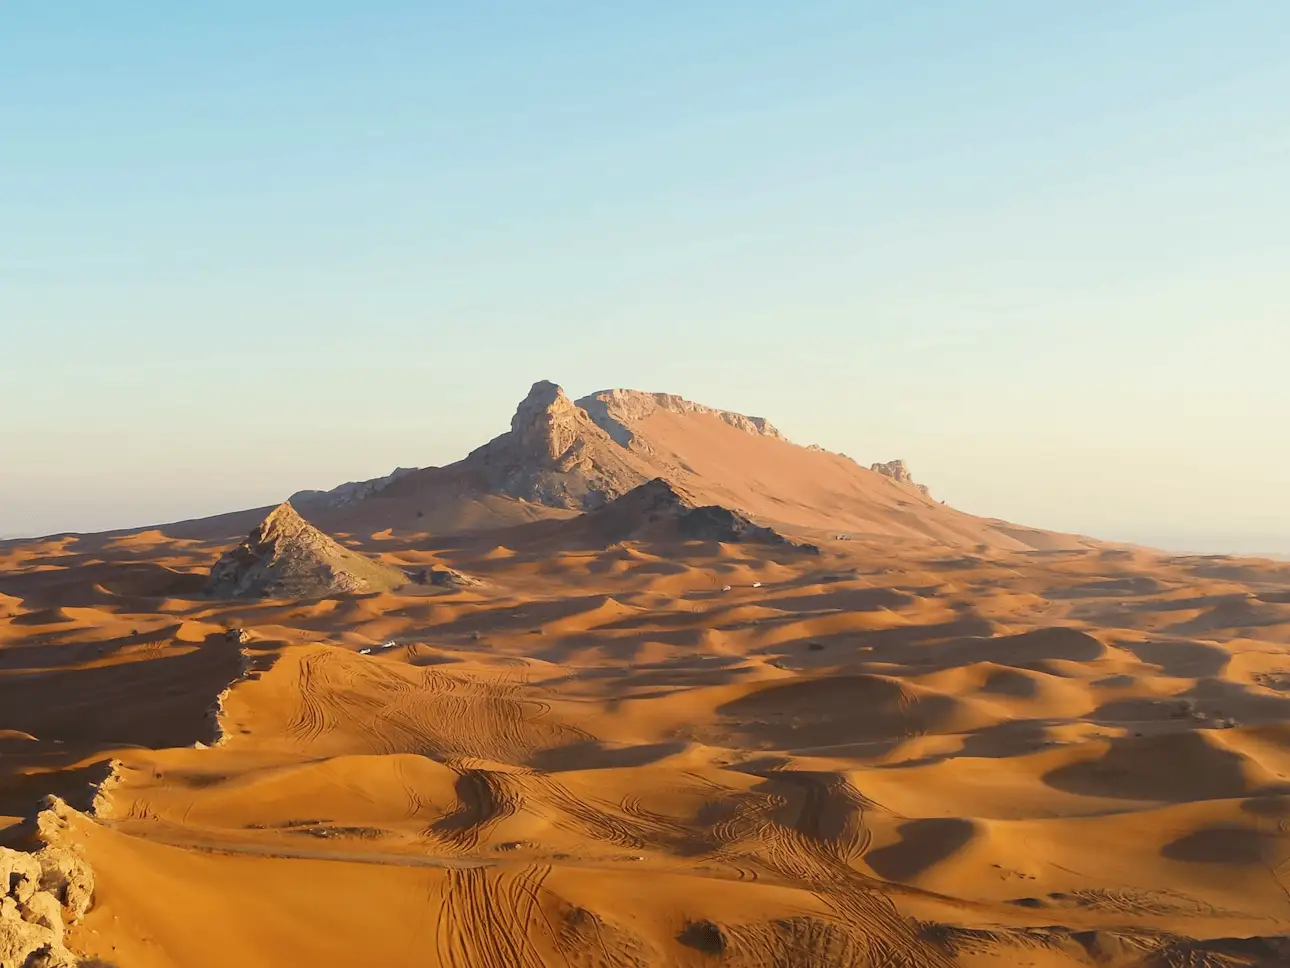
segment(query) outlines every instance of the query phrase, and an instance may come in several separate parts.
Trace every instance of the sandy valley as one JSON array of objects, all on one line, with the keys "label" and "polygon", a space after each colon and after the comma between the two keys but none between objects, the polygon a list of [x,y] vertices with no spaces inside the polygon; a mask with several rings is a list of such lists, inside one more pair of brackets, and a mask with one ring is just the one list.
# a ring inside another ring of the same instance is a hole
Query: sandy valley
[{"label": "sandy valley", "polygon": [[1290,563],[1217,557],[1181,557],[972,517],[941,504],[896,463],[871,467],[784,440],[768,423],[658,395],[614,391],[573,402],[552,384],[536,384],[507,432],[456,464],[294,497],[291,504],[135,531],[0,543],[0,841],[23,851],[53,839],[94,872],[89,910],[67,913],[66,946],[85,963],[131,968],[689,966],[1151,968],[1290,965]]}]

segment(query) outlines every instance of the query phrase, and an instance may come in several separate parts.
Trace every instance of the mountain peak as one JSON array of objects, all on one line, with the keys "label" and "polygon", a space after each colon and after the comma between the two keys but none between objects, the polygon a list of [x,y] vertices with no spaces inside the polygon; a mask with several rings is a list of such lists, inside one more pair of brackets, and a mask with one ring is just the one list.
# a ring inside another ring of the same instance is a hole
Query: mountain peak
[{"label": "mountain peak", "polygon": [[266,516],[253,534],[260,544],[270,543],[291,538],[312,527],[298,513],[289,500],[281,503]]},{"label": "mountain peak", "polygon": [[521,449],[526,453],[549,460],[557,460],[570,449],[579,436],[578,417],[580,412],[558,384],[543,380],[534,383],[525,399],[519,404],[511,422],[511,429]]},{"label": "mountain peak", "polygon": [[470,454],[460,465],[472,475],[473,486],[530,502],[555,507],[583,510],[603,504],[650,478],[647,466],[636,456],[620,446],[554,383],[543,380],[534,384],[513,415],[510,430]]}]

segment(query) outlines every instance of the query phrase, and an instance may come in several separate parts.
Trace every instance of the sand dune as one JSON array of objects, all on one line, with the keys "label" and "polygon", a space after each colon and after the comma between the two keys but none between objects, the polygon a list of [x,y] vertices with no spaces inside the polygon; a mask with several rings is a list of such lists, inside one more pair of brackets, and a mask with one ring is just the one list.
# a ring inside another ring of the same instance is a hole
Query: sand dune
[{"label": "sand dune", "polygon": [[[409,472],[348,506],[312,506],[311,522],[329,522],[325,564],[387,576],[452,571],[470,582],[396,581],[240,598],[207,592],[210,570],[267,512],[103,536],[69,536],[0,545],[0,841],[27,848],[44,797],[62,797],[63,836],[95,870],[93,905],[65,938],[91,964],[152,968],[319,966],[723,966],[1135,968],[1290,965],[1290,564],[1158,555],[972,519],[842,457],[804,449],[737,415],[623,398],[573,416],[575,438],[624,450],[616,483],[666,467],[685,506],[654,517],[655,504],[606,494],[590,512],[472,488],[479,467]],[[580,501],[614,474],[566,480],[580,465],[515,474],[510,440],[487,452],[509,487]],[[681,529],[678,516],[714,504],[820,550]]]},{"label": "sand dune", "polygon": [[[590,549],[467,547],[421,559],[486,577],[488,589],[424,587],[295,603],[164,596],[164,613],[139,610],[137,547],[98,551],[102,564],[58,569],[58,550],[9,551],[0,655],[0,806],[15,840],[44,794],[57,793],[79,810],[73,832],[97,874],[94,908],[68,935],[72,948],[119,965],[524,965],[1091,965],[1280,964],[1290,911],[1280,879],[1290,856],[1290,663],[1279,623],[1249,628],[1250,607],[1276,607],[1290,571],[1258,566],[1242,597],[1197,562],[1074,550],[1051,557],[996,550],[953,568],[953,582],[932,581],[950,557],[933,546],[921,556],[857,540],[814,557],[781,551],[777,561],[742,547],[667,539]],[[1218,607],[1237,625],[1153,630],[1141,617]],[[174,576],[212,565],[206,548],[153,545]],[[408,553],[375,539],[362,550],[389,562]]]}]

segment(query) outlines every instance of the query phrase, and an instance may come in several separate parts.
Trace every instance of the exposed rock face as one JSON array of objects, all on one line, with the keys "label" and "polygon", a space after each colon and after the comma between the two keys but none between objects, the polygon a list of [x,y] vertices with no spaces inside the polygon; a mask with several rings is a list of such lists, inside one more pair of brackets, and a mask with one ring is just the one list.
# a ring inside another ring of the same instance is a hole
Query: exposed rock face
[{"label": "exposed rock face", "polygon": [[650,477],[648,465],[620,446],[557,386],[545,380],[535,384],[512,417],[511,430],[471,453],[462,463],[463,468],[477,475],[486,489],[547,506],[584,510],[597,507],[627,492]]},{"label": "exposed rock face", "polygon": [[903,460],[863,467],[851,458],[817,446],[797,447],[764,419],[704,406],[673,394],[621,389],[606,389],[573,401],[555,382],[538,381],[514,410],[509,429],[455,463],[417,470],[399,469],[385,478],[343,485],[328,492],[301,492],[300,497],[336,529],[374,531],[387,527],[462,533],[598,509],[650,480],[663,479],[703,497],[693,505],[717,505],[818,531],[927,536],[939,541],[964,541],[964,530],[988,532],[990,543],[1007,548],[1051,540],[1035,531],[1033,539],[984,521],[976,525],[962,515],[936,512],[927,488],[913,481]]},{"label": "exposed rock face", "polygon": [[909,486],[930,497],[930,491],[926,486],[915,482],[907,466],[903,460],[895,460],[883,463],[873,463],[869,469],[899,483]]},{"label": "exposed rock face", "polygon": [[409,573],[413,580],[418,584],[440,587],[476,587],[484,584],[481,580],[453,569],[442,566],[434,566],[429,568],[421,569]]},{"label": "exposed rock face", "polygon": [[0,848],[0,968],[74,968],[80,961],[63,945],[64,921],[75,923],[88,911],[93,892],[93,878],[89,867],[74,849],[50,841],[60,835],[67,823],[58,812],[70,810],[62,802],[51,798],[53,806],[37,818],[38,835],[47,845],[34,854]]},{"label": "exposed rock face", "polygon": [[578,399],[577,404],[582,409],[621,446],[630,447],[635,437],[629,425],[647,417],[658,409],[682,414],[699,413],[714,416],[736,429],[756,435],[783,439],[779,431],[763,418],[747,416],[694,403],[674,394],[656,393],[625,389],[608,389]]},{"label": "exposed rock face", "polygon": [[341,507],[353,504],[382,491],[396,480],[419,469],[399,467],[388,475],[371,480],[345,483],[329,490],[304,490],[293,493],[287,502],[293,505],[317,507]]},{"label": "exposed rock face", "polygon": [[539,461],[559,462],[582,436],[579,417],[584,416],[559,386],[549,381],[539,381],[533,385],[528,395],[519,405],[511,421],[511,434],[518,451]]},{"label": "exposed rock face", "polygon": [[358,593],[389,589],[406,583],[403,573],[343,547],[300,517],[288,501],[271,512],[243,542],[220,558],[212,569],[206,588],[206,593],[220,597],[266,597],[299,598]]},{"label": "exposed rock face", "polygon": [[736,543],[740,542],[790,546],[813,552],[819,551],[813,546],[793,542],[772,529],[755,524],[743,514],[718,505],[698,505],[675,486],[658,477],[641,485],[602,508],[586,515],[586,525],[598,539],[610,542],[626,540],[675,537],[687,540],[704,540]]},{"label": "exposed rock face", "polygon": [[[652,448],[632,432],[631,425],[659,409],[681,414],[708,414],[745,433],[782,439],[780,433],[764,419],[707,407],[671,394],[618,389],[601,391],[575,402],[554,382],[542,381],[535,383],[512,417],[510,431],[493,439],[458,463],[438,470],[464,476],[466,487],[552,507],[579,510],[594,509],[670,469],[655,462]],[[386,477],[344,484],[328,491],[308,490],[294,493],[289,502],[305,508],[335,508],[356,504],[385,491],[418,468],[399,468]]]}]

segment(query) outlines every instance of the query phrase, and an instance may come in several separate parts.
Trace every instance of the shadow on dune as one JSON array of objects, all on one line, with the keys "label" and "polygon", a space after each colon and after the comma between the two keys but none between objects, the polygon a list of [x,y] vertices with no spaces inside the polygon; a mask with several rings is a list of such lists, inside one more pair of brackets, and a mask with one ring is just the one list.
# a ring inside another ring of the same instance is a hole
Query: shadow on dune
[{"label": "shadow on dune", "polygon": [[1165,675],[1183,678],[1200,678],[1217,676],[1225,669],[1231,657],[1229,652],[1218,647],[1197,642],[1183,641],[1126,642],[1123,647],[1145,663],[1159,667]]},{"label": "shadow on dune", "polygon": [[[97,641],[62,643],[40,642],[12,645],[0,651],[0,672],[53,673],[71,671],[70,667],[112,659],[124,651],[144,649],[151,647],[187,646],[192,644],[175,641],[175,637],[182,627],[182,623],[176,623],[166,627]],[[0,680],[0,692],[4,681]]]},{"label": "shadow on dune", "polygon": [[19,671],[0,677],[0,704],[7,728],[20,730],[42,739],[104,746],[125,745],[160,748],[190,745],[199,740],[209,742],[214,738],[214,724],[209,713],[218,695],[242,673],[243,659],[239,649],[219,635],[213,635],[190,651],[106,665]]},{"label": "shadow on dune", "polygon": [[[9,573],[0,578],[0,592],[23,599],[25,607],[31,610],[97,606],[105,604],[129,604],[128,599],[185,598],[199,595],[206,579],[204,574],[183,572],[161,565],[144,562],[105,562],[96,559],[80,565],[66,557],[48,558],[48,564],[63,570],[59,573],[51,570]],[[149,603],[140,611],[149,611],[153,605]]]},{"label": "shadow on dune", "polygon": [[1229,717],[1232,724],[1248,725],[1283,721],[1290,716],[1290,697],[1259,692],[1243,684],[1220,678],[1203,678],[1190,689],[1167,698],[1139,698],[1116,700],[1103,705],[1086,715],[1089,721],[1110,724],[1156,723],[1187,718],[1186,706],[1199,711],[1199,727]]},{"label": "shadow on dune", "polygon": [[1019,634],[970,639],[947,644],[937,650],[936,659],[943,669],[982,662],[990,662],[1024,668],[1039,662],[1058,660],[1073,662],[1092,662],[1105,656],[1109,650],[1099,640],[1080,630],[1063,627],[1049,627]]},{"label": "shadow on dune", "polygon": [[96,756],[107,756],[100,748],[47,743],[32,738],[19,745],[9,744],[0,755],[0,815],[16,817],[32,817],[40,810],[47,795],[56,795],[77,810],[88,811],[91,807],[96,788],[109,774],[110,768],[106,758],[86,763]]},{"label": "shadow on dune", "polygon": [[1257,830],[1248,828],[1215,826],[1191,832],[1165,845],[1161,850],[1161,856],[1173,860],[1195,863],[1229,865],[1261,865],[1275,860],[1277,856],[1277,840]]},{"label": "shadow on dune", "polygon": [[893,588],[841,588],[836,591],[794,596],[784,596],[764,599],[756,604],[767,607],[791,610],[799,614],[804,611],[821,610],[837,610],[859,612],[876,611],[882,609],[897,609],[918,603],[919,597]]},{"label": "shadow on dune", "polygon": [[970,820],[959,818],[927,818],[904,823],[897,829],[901,839],[893,844],[870,851],[865,855],[865,860],[875,873],[887,880],[904,881],[914,878],[950,857],[970,843],[977,833],[977,828]]},{"label": "shadow on dune", "polygon": [[1084,796],[1132,800],[1179,802],[1247,797],[1261,785],[1252,774],[1250,760],[1220,746],[1208,734],[1213,731],[1192,731],[1185,733],[1143,737],[1128,737],[1109,740],[1105,752],[1099,757],[1069,763],[1042,775],[1042,782],[1055,789]]},{"label": "shadow on dune", "polygon": [[1241,811],[1260,816],[1283,817],[1290,818],[1290,795],[1283,794],[1270,794],[1251,797],[1243,801],[1240,806]]},{"label": "shadow on dune", "polygon": [[1156,595],[1168,590],[1171,586],[1151,576],[1138,575],[1103,579],[1086,582],[1067,588],[1056,588],[1046,591],[1046,597],[1054,600],[1109,597],[1123,597]]},{"label": "shadow on dune", "polygon": [[868,755],[876,755],[878,745],[885,752],[912,735],[941,730],[954,721],[963,704],[956,698],[935,693],[912,693],[897,680],[884,676],[857,674],[782,681],[764,684],[742,697],[718,706],[716,712],[727,719],[727,726],[742,735],[744,740],[785,750],[832,748],[856,745],[870,747]]},{"label": "shadow on dune", "polygon": [[536,751],[530,758],[528,765],[534,769],[551,773],[580,770],[632,768],[649,765],[686,750],[687,744],[683,742],[664,742],[627,746],[609,746],[597,740],[589,740],[584,742]]}]

